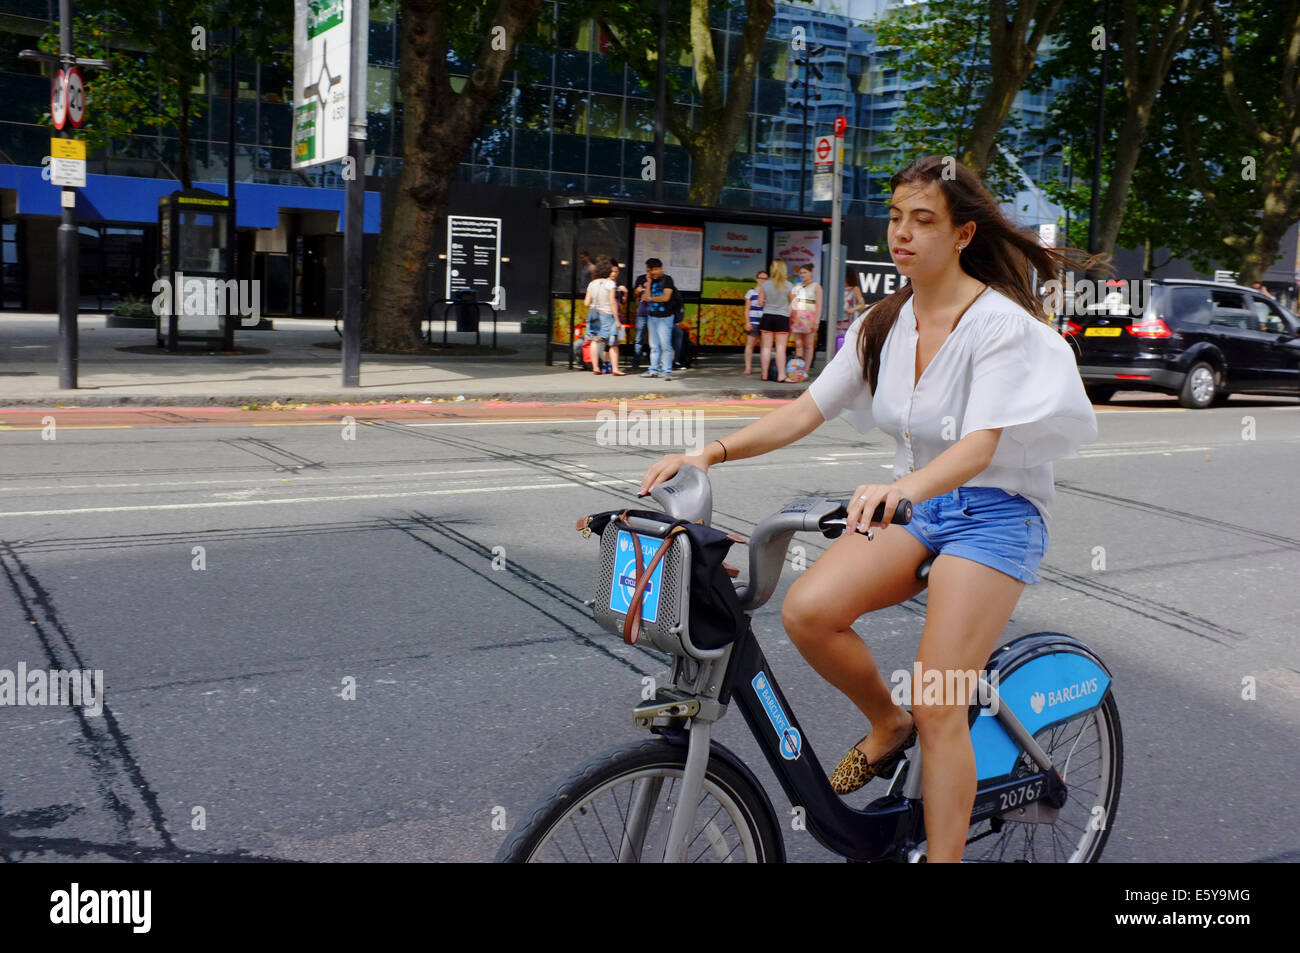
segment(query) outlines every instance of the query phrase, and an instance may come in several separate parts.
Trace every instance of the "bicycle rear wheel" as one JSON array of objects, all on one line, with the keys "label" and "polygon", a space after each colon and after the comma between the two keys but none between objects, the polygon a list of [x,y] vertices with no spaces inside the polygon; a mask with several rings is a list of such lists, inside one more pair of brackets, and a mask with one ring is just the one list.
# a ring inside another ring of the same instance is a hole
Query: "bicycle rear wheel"
[{"label": "bicycle rear wheel", "polygon": [[[1098,861],[1114,822],[1122,778],[1122,735],[1114,695],[1111,691],[1098,708],[1081,713],[1071,720],[1044,728],[1034,736],[1068,786],[1068,800],[1051,823],[1016,820],[1013,811],[972,824],[962,859],[973,862],[1053,862],[1086,863]],[[1024,776],[1038,773],[1038,766],[1023,751],[1011,775]]]},{"label": "bicycle rear wheel", "polygon": [[[685,766],[687,748],[654,737],[617,747],[590,758],[540,797],[499,850],[495,862],[661,863]],[[686,854],[688,862],[773,862],[783,859],[783,847],[764,795],[722,758],[711,754]]]}]

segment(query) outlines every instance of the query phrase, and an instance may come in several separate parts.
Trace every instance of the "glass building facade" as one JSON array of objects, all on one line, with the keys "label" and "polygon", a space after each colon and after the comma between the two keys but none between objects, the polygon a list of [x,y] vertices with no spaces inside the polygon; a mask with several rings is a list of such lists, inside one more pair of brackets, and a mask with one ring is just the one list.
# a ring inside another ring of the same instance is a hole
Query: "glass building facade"
[{"label": "glass building facade", "polygon": [[[814,136],[829,133],[835,116],[847,118],[844,195],[846,217],[882,217],[882,180],[867,173],[881,137],[909,93],[892,64],[893,52],[877,47],[871,23],[898,5],[901,0],[824,0],[803,4],[780,1],[762,47],[746,122],[730,164],[721,205],[799,210],[802,159]],[[559,0],[547,0],[540,15],[550,21],[555,42],[549,49],[523,44],[518,55],[529,67],[526,75],[509,73],[486,125],[458,167],[458,184],[478,184],[558,194],[651,198],[653,183],[642,179],[642,159],[653,155],[655,132],[653,84],[611,60],[607,38],[593,22],[570,22]],[[240,183],[341,190],[343,181],[338,163],[295,172],[291,167],[292,60],[289,53],[267,62],[238,60],[235,79],[236,177]],[[48,151],[49,78],[41,64],[19,60],[16,54],[56,27],[56,0],[0,0],[0,173],[5,165],[39,168]],[[401,21],[397,0],[370,0],[367,188],[378,190],[400,170],[403,104],[398,81]],[[101,299],[128,284],[134,291],[148,272],[155,209],[149,206],[128,220],[85,223],[82,258],[96,273],[82,284]],[[225,59],[218,58],[211,73],[195,76],[192,91],[200,109],[189,125],[194,184],[226,182],[230,86]],[[131,137],[126,143],[92,156],[87,171],[111,176],[175,179],[180,146],[173,129]],[[23,203],[7,197],[0,179],[0,230],[4,280],[0,304],[15,308],[26,299],[31,270],[20,267],[24,249],[43,248],[45,239],[16,227]],[[744,4],[716,2],[711,19],[723,74],[729,77],[744,24]],[[671,134],[667,136],[664,198],[669,202],[685,200],[691,175],[690,156]],[[807,47],[824,46],[816,61],[823,74],[805,111],[803,72],[792,38],[798,28]],[[1040,128],[1048,96],[1021,94],[1016,106],[1027,129]],[[1027,147],[1016,156],[1029,178],[1038,180],[1051,169],[1051,160]],[[682,109],[696,109],[688,59],[675,65]],[[807,161],[805,211],[826,214],[830,204],[811,202],[812,160]],[[451,59],[455,87],[467,82],[472,65]],[[224,41],[217,33],[209,39],[218,50]]]}]

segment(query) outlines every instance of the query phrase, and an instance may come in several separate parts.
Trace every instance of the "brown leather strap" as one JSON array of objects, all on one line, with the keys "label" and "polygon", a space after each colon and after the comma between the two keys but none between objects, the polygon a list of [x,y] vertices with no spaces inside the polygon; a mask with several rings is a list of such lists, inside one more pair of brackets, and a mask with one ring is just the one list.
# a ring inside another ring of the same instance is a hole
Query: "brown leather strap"
[{"label": "brown leather strap", "polygon": [[635,589],[625,619],[623,634],[626,643],[632,645],[636,643],[639,633],[644,592],[656,568],[668,551],[673,542],[673,537],[685,529],[679,525],[672,528],[662,542],[648,566],[643,565],[640,543],[637,534],[629,529],[635,554],[637,576]]}]

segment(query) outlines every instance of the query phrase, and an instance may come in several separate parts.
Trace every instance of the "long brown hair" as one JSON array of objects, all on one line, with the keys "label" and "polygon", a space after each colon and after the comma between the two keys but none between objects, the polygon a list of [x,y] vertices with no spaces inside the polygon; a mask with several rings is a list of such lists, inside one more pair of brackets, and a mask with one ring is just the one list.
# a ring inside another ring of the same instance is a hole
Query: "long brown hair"
[{"label": "long brown hair", "polygon": [[[1054,249],[1043,247],[1032,230],[1019,230],[999,211],[998,204],[973,171],[949,157],[935,155],[918,159],[889,179],[892,193],[905,184],[921,186],[937,181],[946,202],[952,223],[958,228],[972,220],[976,225],[975,233],[958,258],[961,270],[1012,299],[1041,321],[1049,320],[1034,286],[1032,270],[1043,280],[1057,277],[1062,267],[1084,270],[1107,264],[1110,256],[1089,257],[1087,253],[1075,248]],[[870,307],[859,338],[859,357],[873,395],[877,386],[881,349],[904,304],[913,293],[910,281]]]}]

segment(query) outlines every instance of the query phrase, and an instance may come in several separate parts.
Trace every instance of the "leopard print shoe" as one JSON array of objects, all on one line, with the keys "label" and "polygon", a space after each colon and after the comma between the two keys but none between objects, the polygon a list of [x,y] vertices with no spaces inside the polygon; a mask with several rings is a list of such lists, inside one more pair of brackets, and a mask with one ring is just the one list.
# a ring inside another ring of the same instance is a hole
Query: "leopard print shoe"
[{"label": "leopard print shoe", "polygon": [[846,795],[859,789],[872,779],[893,769],[901,759],[905,751],[915,743],[917,738],[917,730],[914,723],[908,736],[898,745],[874,763],[869,762],[868,758],[855,746],[841,761],[830,779],[832,790],[839,795]]}]

